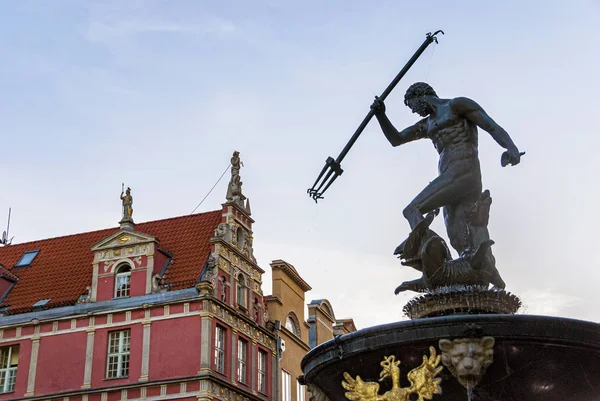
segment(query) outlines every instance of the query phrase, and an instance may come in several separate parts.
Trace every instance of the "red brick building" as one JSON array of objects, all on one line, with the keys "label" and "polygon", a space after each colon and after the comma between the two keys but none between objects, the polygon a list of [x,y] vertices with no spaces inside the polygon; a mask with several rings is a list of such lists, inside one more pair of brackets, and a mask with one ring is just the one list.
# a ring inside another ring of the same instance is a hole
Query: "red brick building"
[{"label": "red brick building", "polygon": [[271,400],[277,392],[276,336],[267,327],[267,315],[261,287],[263,270],[257,265],[252,248],[252,220],[248,200],[242,195],[239,177],[239,157],[234,154],[227,198],[221,209],[210,212],[137,224],[133,221],[132,198],[129,191],[123,196],[123,216],[120,227],[0,247],[0,400],[16,399],[78,401],[159,400],[219,400],[228,401]]}]

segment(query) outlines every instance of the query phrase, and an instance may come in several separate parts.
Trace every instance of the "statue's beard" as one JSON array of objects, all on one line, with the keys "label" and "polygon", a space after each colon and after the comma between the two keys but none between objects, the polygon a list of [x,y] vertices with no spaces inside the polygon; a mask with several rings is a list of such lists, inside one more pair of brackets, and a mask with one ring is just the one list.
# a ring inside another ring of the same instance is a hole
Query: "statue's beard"
[{"label": "statue's beard", "polygon": [[424,101],[420,100],[416,100],[412,102],[411,108],[413,112],[418,114],[423,117],[427,116],[431,113],[431,109],[428,103]]}]

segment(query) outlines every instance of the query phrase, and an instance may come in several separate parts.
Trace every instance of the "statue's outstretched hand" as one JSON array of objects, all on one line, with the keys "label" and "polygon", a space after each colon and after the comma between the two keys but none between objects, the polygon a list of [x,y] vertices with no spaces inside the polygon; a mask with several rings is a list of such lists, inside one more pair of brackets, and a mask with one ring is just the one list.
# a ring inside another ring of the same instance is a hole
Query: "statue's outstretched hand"
[{"label": "statue's outstretched hand", "polygon": [[520,163],[520,160],[521,156],[525,154],[525,152],[519,152],[518,148],[514,147],[515,148],[510,148],[502,154],[501,159],[501,163],[502,167],[504,167],[510,164],[511,165],[516,165]]},{"label": "statue's outstretched hand", "polygon": [[386,108],[384,102],[377,96],[375,96],[375,100],[371,106],[371,110],[373,110],[374,114],[385,114]]}]

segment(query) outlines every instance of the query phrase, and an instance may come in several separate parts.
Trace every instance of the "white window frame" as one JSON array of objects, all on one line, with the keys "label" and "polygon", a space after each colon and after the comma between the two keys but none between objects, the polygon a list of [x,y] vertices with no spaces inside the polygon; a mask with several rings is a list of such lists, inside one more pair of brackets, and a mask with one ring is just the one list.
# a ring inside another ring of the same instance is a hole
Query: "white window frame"
[{"label": "white window frame", "polygon": [[259,392],[263,394],[267,394],[267,354],[264,350],[258,349],[258,375],[257,388]]},{"label": "white window frame", "polygon": [[[118,266],[116,270],[114,288],[114,298],[121,298],[130,296],[131,284],[131,265],[125,263]],[[125,288],[121,289],[119,282],[121,279],[125,279]],[[121,271],[125,269],[127,271]]]},{"label": "white window frame", "polygon": [[225,343],[226,333],[224,328],[218,325],[217,324],[215,331],[215,370],[221,374],[225,374],[225,351],[226,345]]},{"label": "white window frame", "polygon": [[237,358],[238,362],[237,377],[238,382],[245,384],[247,384],[247,362],[248,358],[247,357],[248,341],[242,338],[238,338],[238,353]]},{"label": "white window frame", "polygon": [[282,397],[281,401],[292,401],[291,396],[291,374],[287,372],[284,370],[282,370],[282,374],[281,376],[282,380],[281,397]]},{"label": "white window frame", "polygon": [[19,353],[19,345],[13,345],[9,346],[0,348],[0,394],[14,392],[16,377],[18,366],[18,358],[16,365],[11,365],[12,357],[16,350],[17,356]]},{"label": "white window frame", "polygon": [[305,385],[303,385],[297,382],[296,384],[297,386],[297,400],[295,401],[305,401],[305,393],[306,395],[305,389]]},{"label": "white window frame", "polygon": [[106,376],[108,379],[129,377],[129,372],[131,337],[131,329],[116,331],[109,332],[108,346],[107,367]]}]

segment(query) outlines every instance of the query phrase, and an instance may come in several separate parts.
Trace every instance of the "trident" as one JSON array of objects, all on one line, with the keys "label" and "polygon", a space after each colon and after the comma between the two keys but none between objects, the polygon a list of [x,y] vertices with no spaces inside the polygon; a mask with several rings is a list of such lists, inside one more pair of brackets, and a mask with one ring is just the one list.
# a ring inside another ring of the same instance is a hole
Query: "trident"
[{"label": "trident", "polygon": [[[339,176],[344,172],[341,166],[341,162],[359,137],[374,115],[374,111],[370,110],[339,155],[335,161],[332,157],[328,157],[322,170],[312,187],[307,190],[308,195],[313,198],[316,203],[319,199],[323,199],[323,195],[335,180]],[[391,92],[406,73],[431,43],[434,42],[438,43],[436,36],[438,33],[445,34],[441,29],[433,33],[430,32],[426,34],[426,39],[411,58],[378,98],[383,101]]]}]

